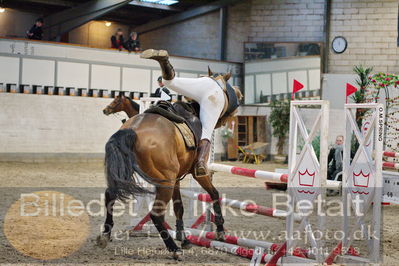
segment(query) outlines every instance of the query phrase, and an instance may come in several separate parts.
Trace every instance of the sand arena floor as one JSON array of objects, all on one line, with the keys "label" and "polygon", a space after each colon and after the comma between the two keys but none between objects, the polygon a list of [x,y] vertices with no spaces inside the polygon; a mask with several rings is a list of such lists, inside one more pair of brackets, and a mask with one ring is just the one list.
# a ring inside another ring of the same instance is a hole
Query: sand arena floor
[{"label": "sand arena floor", "polygon": [[[0,209],[1,228],[0,237],[0,263],[40,263],[46,261],[54,263],[99,263],[174,264],[188,264],[203,265],[219,263],[229,265],[250,262],[246,259],[218,251],[194,246],[185,254],[183,262],[175,262],[165,250],[163,242],[157,237],[128,237],[123,235],[110,243],[106,249],[101,249],[95,246],[95,239],[99,232],[104,220],[103,215],[92,216],[85,213],[78,217],[67,217],[58,221],[56,215],[50,219],[33,220],[25,219],[19,219],[16,215],[20,207],[17,202],[22,193],[26,193],[42,191],[42,196],[46,193],[55,193],[67,195],[74,199],[80,200],[86,204],[92,200],[101,200],[101,195],[104,191],[105,185],[102,162],[97,161],[86,163],[0,163],[1,196]],[[228,197],[242,200],[253,199],[259,204],[271,207],[271,197],[275,190],[266,190],[263,180],[251,179],[220,173],[214,175],[214,183],[221,193]],[[284,220],[260,216],[250,216],[236,215],[229,212],[225,215],[225,227],[231,233],[251,236],[260,232],[270,232],[264,236],[269,242],[281,242],[282,233],[285,228]],[[399,258],[399,242],[395,240],[399,235],[399,208],[395,206],[383,206],[383,229],[382,233],[384,265],[396,265]],[[125,229],[131,224],[131,217],[126,213],[115,218],[114,232]],[[235,165],[272,171],[276,168],[283,168],[287,166],[267,162],[257,166],[237,163]],[[340,229],[340,219],[329,219],[326,227]],[[166,219],[173,227],[175,223],[173,215],[168,215]],[[182,199],[185,203],[186,213],[188,208],[187,200]],[[183,186],[188,186],[188,179],[183,181]],[[95,211],[100,212],[99,207],[94,207]],[[334,240],[326,245],[334,245]],[[56,210],[56,214],[60,214],[60,210]]]}]

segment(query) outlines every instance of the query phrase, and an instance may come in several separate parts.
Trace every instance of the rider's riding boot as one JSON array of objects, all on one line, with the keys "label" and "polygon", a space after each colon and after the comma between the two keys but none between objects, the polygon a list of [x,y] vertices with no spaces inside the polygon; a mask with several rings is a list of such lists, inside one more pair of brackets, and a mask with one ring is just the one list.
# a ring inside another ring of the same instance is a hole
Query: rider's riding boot
[{"label": "rider's riding boot", "polygon": [[207,164],[211,145],[210,141],[207,139],[202,139],[200,142],[198,149],[197,162],[195,166],[194,172],[196,177],[201,177],[209,175],[208,169],[207,168]]},{"label": "rider's riding boot", "polygon": [[171,64],[170,65],[168,52],[165,50],[161,50],[147,49],[141,54],[141,58],[150,59],[152,59],[158,61],[160,65],[162,72],[162,78],[165,80],[172,80],[175,76],[175,72],[172,65]]}]

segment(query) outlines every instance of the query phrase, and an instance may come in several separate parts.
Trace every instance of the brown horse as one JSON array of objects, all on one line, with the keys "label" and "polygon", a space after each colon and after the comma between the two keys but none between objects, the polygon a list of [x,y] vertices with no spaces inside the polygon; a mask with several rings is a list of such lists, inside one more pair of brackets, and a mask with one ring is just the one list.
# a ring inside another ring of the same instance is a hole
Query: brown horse
[{"label": "brown horse", "polygon": [[[160,234],[168,250],[172,252],[175,259],[179,259],[181,251],[164,226],[164,216],[168,202],[173,198],[173,205],[176,218],[176,239],[180,241],[183,249],[189,247],[190,243],[186,238],[184,231],[183,216],[183,206],[181,198],[179,179],[186,174],[193,173],[196,155],[196,150],[187,150],[182,136],[174,124],[166,118],[157,114],[143,113],[130,118],[109,140],[106,145],[105,170],[108,187],[105,193],[105,203],[107,210],[107,215],[102,235],[97,239],[99,245],[105,247],[106,243],[110,238],[113,225],[113,207],[115,200],[125,201],[131,197],[140,194],[151,193],[139,185],[134,177],[135,173],[156,186],[155,199],[150,215],[153,222]],[[217,235],[218,240],[224,240],[224,222],[219,201],[219,193],[212,183],[210,175],[198,178],[193,175],[197,181],[209,194],[213,202]],[[235,89],[237,95],[241,95],[238,89]],[[230,75],[222,76],[227,80]]]},{"label": "brown horse", "polygon": [[119,95],[114,98],[114,99],[110,104],[103,109],[103,114],[108,115],[123,111],[126,113],[129,118],[133,117],[139,113],[139,106],[140,105],[135,102],[129,97],[123,95]]}]

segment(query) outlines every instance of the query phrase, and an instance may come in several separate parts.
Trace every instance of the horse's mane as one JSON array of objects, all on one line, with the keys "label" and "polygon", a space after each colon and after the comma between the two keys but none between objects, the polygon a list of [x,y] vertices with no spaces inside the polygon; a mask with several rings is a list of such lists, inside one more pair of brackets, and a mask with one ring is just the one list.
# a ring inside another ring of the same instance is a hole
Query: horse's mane
[{"label": "horse's mane", "polygon": [[127,98],[130,102],[133,108],[137,111],[139,111],[140,106],[139,105],[139,104],[132,100],[130,97],[126,96],[124,97]]}]

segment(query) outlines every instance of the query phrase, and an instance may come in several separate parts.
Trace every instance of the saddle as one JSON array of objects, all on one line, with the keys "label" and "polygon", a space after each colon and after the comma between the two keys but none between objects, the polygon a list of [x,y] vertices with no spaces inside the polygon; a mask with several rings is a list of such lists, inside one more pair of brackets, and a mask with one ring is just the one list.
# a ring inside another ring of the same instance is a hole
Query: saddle
[{"label": "saddle", "polygon": [[187,103],[179,101],[172,104],[170,102],[161,100],[159,101],[144,112],[145,113],[149,113],[158,114],[166,118],[172,122],[178,129],[182,135],[185,142],[187,148],[191,150],[195,149],[198,145],[201,138],[202,132],[202,126],[201,122],[199,118],[199,104],[195,102]]}]

